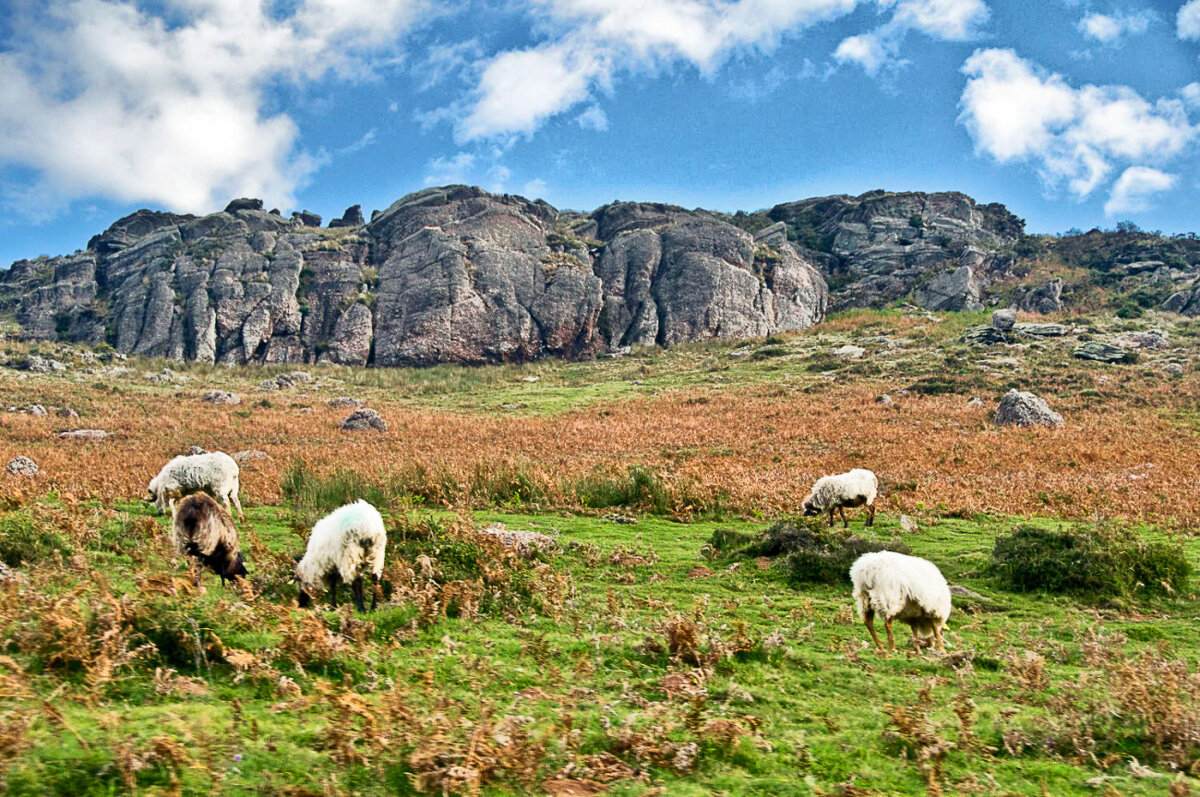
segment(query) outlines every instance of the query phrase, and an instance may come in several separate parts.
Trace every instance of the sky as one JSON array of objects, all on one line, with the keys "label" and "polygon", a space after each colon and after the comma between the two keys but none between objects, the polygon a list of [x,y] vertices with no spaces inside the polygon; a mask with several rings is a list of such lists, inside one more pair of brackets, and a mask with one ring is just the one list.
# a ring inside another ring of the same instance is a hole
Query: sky
[{"label": "sky", "polygon": [[463,182],[585,211],[616,199],[670,202],[688,207],[752,211],[799,198],[876,190],[962,191],[982,202],[1002,202],[1038,234],[1109,226],[1124,220],[1167,232],[1200,231],[1195,209],[1200,193],[1200,0],[605,0],[5,0],[0,5],[0,268],[18,258],[71,253],[116,219],[141,207],[199,214],[220,211],[232,197],[255,196],[286,214],[305,208],[331,219],[357,203],[367,215],[424,186]]}]

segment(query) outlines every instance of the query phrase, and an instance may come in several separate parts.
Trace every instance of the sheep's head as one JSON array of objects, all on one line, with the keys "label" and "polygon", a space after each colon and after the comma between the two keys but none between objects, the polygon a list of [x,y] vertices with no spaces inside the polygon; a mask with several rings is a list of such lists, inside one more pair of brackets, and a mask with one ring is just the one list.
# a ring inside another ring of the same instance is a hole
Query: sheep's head
[{"label": "sheep's head", "polygon": [[301,574],[299,565],[302,560],[300,554],[293,557],[296,564],[293,575],[293,581],[297,584],[298,590],[298,604],[300,608],[305,609],[311,607],[313,602],[313,597],[314,585],[305,581]]},{"label": "sheep's head", "polygon": [[227,562],[225,576],[231,580],[248,576],[248,572],[243,557],[240,552]]},{"label": "sheep's head", "polygon": [[814,516],[820,513],[821,509],[816,504],[814,496],[810,494],[804,501],[802,504],[802,511],[804,516]]},{"label": "sheep's head", "polygon": [[143,500],[150,502],[155,502],[157,499],[157,486],[158,478],[156,475],[149,483],[146,489],[146,495]]}]

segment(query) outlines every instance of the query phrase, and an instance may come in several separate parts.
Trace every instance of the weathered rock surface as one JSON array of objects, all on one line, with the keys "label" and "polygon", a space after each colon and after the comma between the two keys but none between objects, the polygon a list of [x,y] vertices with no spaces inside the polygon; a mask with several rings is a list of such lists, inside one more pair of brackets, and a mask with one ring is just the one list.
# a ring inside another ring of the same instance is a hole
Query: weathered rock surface
[{"label": "weathered rock surface", "polygon": [[1161,305],[1162,310],[1192,317],[1200,316],[1200,287],[1173,292]]},{"label": "weathered rock surface", "polygon": [[206,392],[202,396],[202,401],[213,404],[220,405],[237,405],[241,403],[241,399],[239,395],[231,392],[216,390],[211,390]]},{"label": "weathered rock surface", "polygon": [[30,477],[36,476],[39,471],[37,464],[31,458],[21,455],[10,460],[6,466],[7,473],[14,475]]},{"label": "weathered rock surface", "polygon": [[1012,307],[1027,312],[1046,314],[1057,312],[1062,309],[1062,295],[1063,283],[1062,279],[1054,278],[1036,288],[1029,286],[1019,286],[1012,297]]},{"label": "weathered rock surface", "polygon": [[1017,320],[1017,311],[1013,308],[998,309],[992,313],[992,326],[1001,331],[1006,332],[1012,330]]},{"label": "weathered rock surface", "polygon": [[926,284],[917,288],[913,295],[919,305],[931,311],[943,311],[980,310],[984,308],[980,301],[981,285],[970,266],[961,266],[953,271],[937,274]]},{"label": "weathered rock surface", "polygon": [[348,396],[340,396],[329,400],[328,405],[332,408],[356,408],[364,406],[365,402],[361,400]]},{"label": "weathered rock surface", "polygon": [[1045,400],[1031,393],[1011,389],[1002,399],[997,409],[993,420],[995,424],[1021,426],[1040,425],[1050,427],[1061,427],[1064,423],[1061,415],[1051,409]]},{"label": "weathered rock surface", "polygon": [[[452,185],[408,195],[364,224],[360,206],[352,206],[329,226],[353,228],[336,234],[320,229],[320,216],[303,211],[286,220],[251,198],[234,199],[221,212],[199,217],[141,210],[114,223],[76,256],[18,262],[0,275],[0,313],[13,313],[27,339],[108,342],[120,353],[224,363],[334,362],[353,366],[520,361],[551,355],[580,358],[637,344],[669,345],[700,339],[767,335],[819,323],[829,308],[883,305],[922,285],[927,307],[978,307],[988,284],[1008,264],[1023,223],[999,205],[978,205],[964,194],[874,193],[793,202],[766,211],[749,233],[727,215],[652,203],[617,202],[587,214],[558,211],[546,203]],[[826,277],[844,286],[831,298]]]},{"label": "weathered rock surface", "polygon": [[1088,341],[1075,348],[1072,353],[1075,358],[1108,363],[1128,363],[1136,361],[1137,356],[1134,352],[1109,344],[1096,341]]},{"label": "weathered rock surface", "polygon": [[108,436],[108,432],[104,430],[94,429],[78,429],[61,432],[57,435],[61,439],[69,439],[78,440],[99,441],[104,439]]},{"label": "weathered rock surface", "polygon": [[963,332],[962,339],[965,342],[977,345],[992,345],[1007,342],[1008,339],[1004,332],[992,325],[979,325],[970,327]]},{"label": "weathered rock surface", "polygon": [[1019,334],[1037,337],[1059,337],[1064,336],[1071,330],[1066,326],[1061,324],[1047,323],[1016,323],[1013,328],[1013,331]]},{"label": "weathered rock surface", "polygon": [[374,429],[380,431],[387,431],[388,426],[382,417],[372,408],[358,408],[340,423],[343,430],[359,430]]}]

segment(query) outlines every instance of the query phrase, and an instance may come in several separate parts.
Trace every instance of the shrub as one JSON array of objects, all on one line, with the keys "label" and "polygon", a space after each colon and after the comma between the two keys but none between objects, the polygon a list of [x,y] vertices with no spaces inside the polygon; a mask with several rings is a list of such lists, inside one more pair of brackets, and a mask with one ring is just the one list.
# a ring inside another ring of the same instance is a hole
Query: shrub
[{"label": "shrub", "polygon": [[630,468],[625,477],[594,476],[582,479],[576,484],[576,495],[581,504],[590,508],[625,507],[642,509],[659,514],[667,514],[670,507],[667,493],[658,476],[647,468],[634,466]]},{"label": "shrub", "polygon": [[1186,588],[1190,568],[1180,546],[1163,543],[1147,542],[1129,530],[1111,529],[1095,529],[1049,530],[1033,526],[1019,526],[1011,534],[997,539],[991,557],[990,570],[1007,589],[1020,592],[1039,591],[1070,594],[1096,602],[1148,593],[1174,593]]},{"label": "shrub", "polygon": [[784,520],[773,524],[756,537],[724,529],[715,530],[707,545],[729,557],[782,557],[782,567],[791,582],[838,584],[847,582],[849,568],[858,557],[865,553],[884,550],[908,553],[908,547],[899,541],[882,542],[865,538],[842,529],[826,528],[819,518],[800,521]]},{"label": "shrub", "polygon": [[49,558],[57,551],[64,555],[69,555],[72,551],[71,545],[63,534],[38,522],[28,511],[20,510],[7,513],[0,517],[0,560],[12,567],[16,567],[37,563]]}]

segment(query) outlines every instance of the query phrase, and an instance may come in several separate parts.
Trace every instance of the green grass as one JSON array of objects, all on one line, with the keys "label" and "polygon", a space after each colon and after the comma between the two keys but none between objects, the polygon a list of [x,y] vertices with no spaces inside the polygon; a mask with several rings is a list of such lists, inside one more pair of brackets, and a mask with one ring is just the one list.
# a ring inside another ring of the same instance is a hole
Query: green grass
[{"label": "green grass", "polygon": [[[1107,692],[1088,641],[1102,639],[1107,653],[1130,660],[1145,651],[1196,664],[1196,595],[1152,599],[1128,612],[1096,609],[1065,597],[1005,592],[985,571],[993,542],[1018,520],[922,518],[922,532],[903,536],[914,553],[935,560],[949,579],[984,595],[960,604],[950,622],[948,657],[874,653],[852,613],[848,585],[791,587],[783,573],[747,560],[732,570],[703,557],[700,550],[718,528],[751,534],[763,526],[744,522],[680,524],[648,516],[629,526],[587,517],[483,512],[474,520],[551,535],[565,550],[548,561],[571,584],[557,612],[522,609],[413,626],[417,613],[410,605],[387,606],[365,619],[372,624],[345,652],[299,665],[281,652],[283,622],[307,615],[270,608],[290,599],[286,586],[247,601],[206,575],[204,594],[167,596],[144,602],[134,625],[177,636],[93,690],[83,673],[46,667],[13,641],[19,630],[10,628],[0,675],[19,669],[30,694],[6,695],[2,727],[29,720],[28,736],[7,765],[9,794],[101,794],[179,788],[184,792],[263,793],[292,788],[301,793],[411,794],[413,751],[428,745],[462,753],[484,714],[494,727],[509,715],[545,753],[527,784],[501,765],[483,790],[487,794],[526,793],[576,757],[611,751],[643,774],[612,783],[613,794],[640,794],[660,785],[671,794],[833,794],[841,783],[885,794],[925,792],[914,741],[899,734],[887,707],[899,706],[924,719],[932,737],[951,743],[940,782],[948,794],[974,789],[990,794],[1092,794],[1088,778],[1111,776],[1106,785],[1123,794],[1163,794],[1164,781],[1131,777],[1128,757],[1167,772],[1133,719],[1093,717],[1098,760],[1115,755],[1105,771],[1062,748],[1059,702],[1074,689],[1099,701]],[[112,596],[136,592],[139,573],[168,563],[141,504],[123,506],[82,554],[107,577]],[[257,507],[242,530],[253,578],[301,547],[290,507]],[[237,674],[209,641],[204,664],[193,666],[192,626],[220,637],[220,648],[251,650],[298,684],[304,696],[281,697],[270,679]],[[338,714],[337,701],[350,694],[377,712],[394,690],[412,714],[410,724],[373,731],[367,720]],[[670,658],[664,624],[675,617],[695,623],[701,667]],[[681,773],[628,742],[632,733],[645,745],[697,743],[696,768]],[[155,692],[154,671],[170,667],[205,688],[200,695]],[[1032,693],[1017,660],[1029,651],[1041,658],[1044,682]],[[667,694],[662,685],[671,674],[703,684],[703,698]],[[960,738],[956,704],[962,694],[974,701],[971,741]],[[352,637],[351,615],[321,609],[315,615],[330,629]],[[878,515],[875,529],[855,529],[883,542],[898,534],[898,518]],[[744,732],[730,747],[713,734],[716,721],[735,722]],[[1194,567],[1200,559],[1200,544],[1190,539],[1184,547]],[[371,742],[380,734],[415,738],[395,743]],[[413,516],[448,523],[449,513],[422,513]],[[79,577],[67,573],[57,587],[64,594]],[[42,700],[55,705],[61,721],[42,710]],[[1048,529],[1050,520],[1024,519]]]}]

